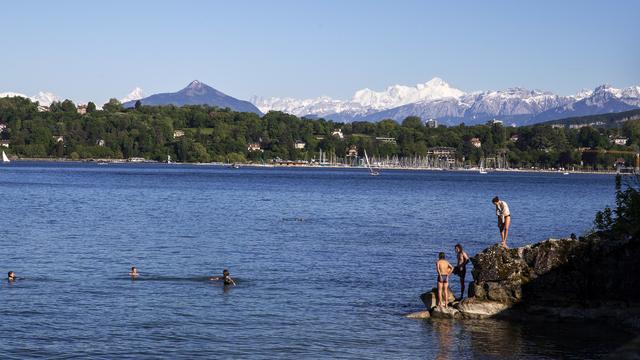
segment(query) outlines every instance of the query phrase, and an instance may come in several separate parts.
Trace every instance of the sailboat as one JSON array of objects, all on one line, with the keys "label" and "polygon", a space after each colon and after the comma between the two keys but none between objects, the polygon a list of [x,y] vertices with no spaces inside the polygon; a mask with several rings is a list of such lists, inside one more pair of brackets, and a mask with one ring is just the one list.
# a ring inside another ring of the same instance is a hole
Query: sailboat
[{"label": "sailboat", "polygon": [[171,156],[169,155],[167,155],[167,159],[166,163],[169,164],[171,164]]},{"label": "sailboat", "polygon": [[479,173],[482,174],[487,174],[487,172],[484,167],[484,159],[482,159],[480,164]]},{"label": "sailboat", "polygon": [[2,153],[2,162],[5,163],[9,163],[10,161],[5,152],[4,150]]},{"label": "sailboat", "polygon": [[380,174],[378,170],[371,167],[371,165],[365,149],[364,152],[366,163],[366,165],[369,170],[370,175],[373,176],[377,176]]}]

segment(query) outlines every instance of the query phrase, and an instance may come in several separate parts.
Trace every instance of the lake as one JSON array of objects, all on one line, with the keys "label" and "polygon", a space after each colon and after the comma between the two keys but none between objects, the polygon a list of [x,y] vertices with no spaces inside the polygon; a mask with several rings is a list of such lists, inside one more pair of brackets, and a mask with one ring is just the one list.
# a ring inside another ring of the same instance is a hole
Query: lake
[{"label": "lake", "polygon": [[[152,164],[108,164],[14,162],[0,166],[2,257],[0,271],[14,270],[20,279],[12,284],[1,281],[0,358],[310,358],[460,358],[579,359],[600,357],[630,339],[630,333],[593,324],[520,323],[499,321],[421,321],[405,319],[403,314],[424,309],[418,295],[435,286],[435,262],[438,251],[445,251],[449,259],[454,259],[453,245],[459,241],[470,255],[500,241],[491,197],[498,195],[509,203],[513,215],[509,244],[513,246],[589,231],[596,211],[614,203],[614,176],[492,172],[485,175],[470,172],[386,171],[374,178],[363,169],[253,168]],[[207,279],[228,267],[239,286],[227,288]],[[142,275],[134,282],[126,274],[134,264]]]}]

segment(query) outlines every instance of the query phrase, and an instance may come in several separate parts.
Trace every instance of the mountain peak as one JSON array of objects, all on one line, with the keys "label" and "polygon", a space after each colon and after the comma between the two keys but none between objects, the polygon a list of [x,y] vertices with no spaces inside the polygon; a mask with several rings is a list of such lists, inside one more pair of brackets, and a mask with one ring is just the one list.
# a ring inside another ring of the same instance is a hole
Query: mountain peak
[{"label": "mountain peak", "polygon": [[189,88],[194,89],[198,89],[202,87],[203,86],[207,86],[198,80],[194,80],[186,87]]},{"label": "mountain peak", "polygon": [[430,86],[445,86],[449,87],[450,85],[441,78],[439,77],[434,77],[430,80],[428,81],[423,85]]},{"label": "mountain peak", "polygon": [[[189,105],[206,105],[215,106],[221,108],[229,108],[236,111],[243,112],[253,112],[261,116],[261,111],[248,101],[243,101],[227,95],[205,84],[198,80],[193,80],[188,86],[177,92],[171,93],[161,93],[138,99],[145,105],[166,105],[170,104],[178,106]],[[126,108],[134,106],[135,101],[131,100],[127,102],[123,102],[123,106]]]},{"label": "mountain peak", "polygon": [[124,103],[141,99],[145,97],[145,95],[143,91],[140,87],[135,87],[131,92],[121,99],[120,100],[121,103]]}]

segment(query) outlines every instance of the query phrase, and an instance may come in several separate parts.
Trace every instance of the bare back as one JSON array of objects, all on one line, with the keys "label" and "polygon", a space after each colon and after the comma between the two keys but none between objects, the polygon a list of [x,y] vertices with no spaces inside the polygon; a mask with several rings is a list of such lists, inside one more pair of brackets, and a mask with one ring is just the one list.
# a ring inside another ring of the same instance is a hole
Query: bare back
[{"label": "bare back", "polygon": [[438,274],[445,275],[449,275],[453,269],[451,265],[448,261],[444,260],[438,260],[437,263],[437,268]]}]

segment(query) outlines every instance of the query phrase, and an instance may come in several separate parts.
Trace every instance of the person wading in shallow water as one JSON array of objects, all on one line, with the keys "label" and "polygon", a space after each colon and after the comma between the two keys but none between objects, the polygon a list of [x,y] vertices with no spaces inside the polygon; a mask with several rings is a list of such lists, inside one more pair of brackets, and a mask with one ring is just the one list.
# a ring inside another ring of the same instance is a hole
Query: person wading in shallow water
[{"label": "person wading in shallow water", "polygon": [[497,196],[492,199],[492,203],[496,206],[496,214],[498,218],[498,226],[500,230],[501,240],[501,245],[506,248],[507,246],[507,240],[511,219],[510,211],[508,205],[504,200],[500,200]]},{"label": "person wading in shallow water", "polygon": [[461,290],[461,294],[459,299],[460,301],[464,297],[465,285],[465,280],[467,269],[466,271],[466,266],[469,261],[469,257],[463,250],[461,244],[456,244],[455,249],[457,256],[457,265],[454,269],[452,273],[460,277]]}]

